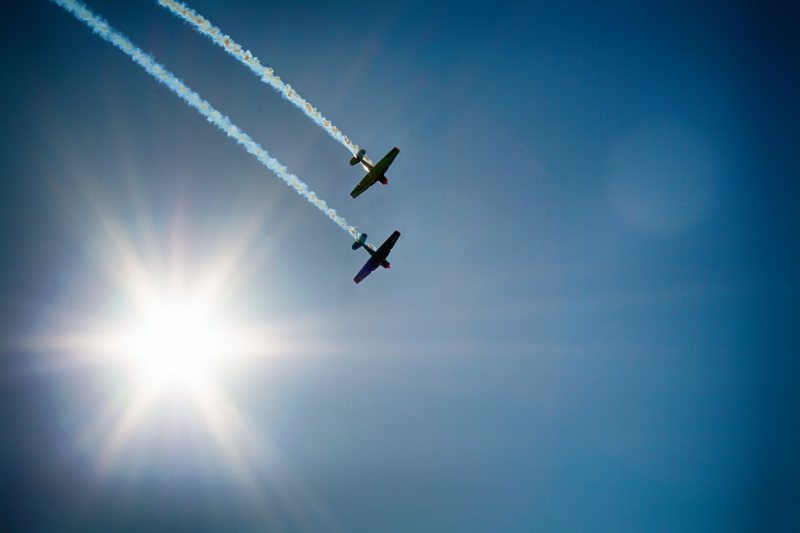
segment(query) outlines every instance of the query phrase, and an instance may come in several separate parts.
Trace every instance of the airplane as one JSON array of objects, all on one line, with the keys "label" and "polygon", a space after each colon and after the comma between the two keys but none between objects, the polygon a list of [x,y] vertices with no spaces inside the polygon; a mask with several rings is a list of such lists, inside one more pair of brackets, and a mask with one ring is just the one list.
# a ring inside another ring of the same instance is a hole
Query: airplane
[{"label": "airplane", "polygon": [[367,175],[361,180],[351,193],[351,197],[355,198],[371,187],[376,181],[388,186],[388,180],[385,175],[386,172],[399,152],[399,148],[395,147],[374,166],[363,160],[366,152],[364,149],[359,150],[357,154],[349,160],[351,166],[361,163],[368,171]]},{"label": "airplane", "polygon": [[362,234],[356,242],[352,245],[352,249],[356,250],[361,247],[364,247],[371,257],[354,278],[354,282],[358,284],[371,273],[380,266],[384,268],[390,268],[390,263],[386,260],[390,252],[400,235],[400,231],[394,231],[378,249],[374,250],[371,246],[366,244],[367,234]]}]

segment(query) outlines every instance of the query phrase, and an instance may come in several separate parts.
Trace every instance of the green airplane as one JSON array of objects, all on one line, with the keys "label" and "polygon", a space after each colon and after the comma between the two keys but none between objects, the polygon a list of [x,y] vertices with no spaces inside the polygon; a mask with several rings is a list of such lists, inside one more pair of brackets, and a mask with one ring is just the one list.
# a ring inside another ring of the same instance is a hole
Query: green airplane
[{"label": "green airplane", "polygon": [[364,192],[376,182],[380,182],[384,185],[388,185],[388,180],[385,173],[399,152],[399,148],[395,147],[374,166],[363,160],[366,151],[362,148],[355,156],[350,159],[351,166],[361,163],[368,172],[365,177],[361,180],[351,193],[351,197],[355,198]]}]

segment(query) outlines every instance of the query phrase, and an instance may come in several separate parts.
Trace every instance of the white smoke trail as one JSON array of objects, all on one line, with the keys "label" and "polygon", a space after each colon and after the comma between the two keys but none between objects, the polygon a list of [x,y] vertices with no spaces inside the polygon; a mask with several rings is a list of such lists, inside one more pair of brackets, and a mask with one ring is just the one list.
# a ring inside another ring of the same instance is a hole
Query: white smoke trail
[{"label": "white smoke trail", "polygon": [[242,131],[225,116],[215,109],[174,75],[136,46],[122,34],[115,30],[104,20],[90,11],[87,7],[77,0],[51,0],[83,22],[102,38],[120,49],[155,78],[169,88],[188,104],[202,114],[209,121],[239,143],[265,166],[302,196],[315,206],[355,239],[360,235],[358,229],[350,224],[323,200],[310,190],[306,184],[274,158],[248,135]]},{"label": "white smoke trail", "polygon": [[[275,74],[272,68],[264,67],[260,62],[249,50],[245,50],[229,36],[225,34],[201,15],[181,2],[173,0],[158,0],[159,4],[192,25],[199,32],[205,35],[256,74],[261,81],[271,86],[302,111],[313,121],[325,130],[335,139],[346,147],[354,155],[359,151],[359,147],[355,144],[315,108],[295,91],[292,87]],[[364,160],[369,163],[374,163],[365,155]]]}]

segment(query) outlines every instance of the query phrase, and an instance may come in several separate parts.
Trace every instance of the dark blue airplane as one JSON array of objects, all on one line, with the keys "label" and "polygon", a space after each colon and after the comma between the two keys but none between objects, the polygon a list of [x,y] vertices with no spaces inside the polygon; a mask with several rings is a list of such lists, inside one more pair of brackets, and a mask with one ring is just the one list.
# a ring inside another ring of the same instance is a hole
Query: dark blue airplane
[{"label": "dark blue airplane", "polygon": [[380,247],[376,250],[366,243],[367,235],[363,233],[356,242],[352,246],[353,251],[362,247],[370,254],[370,258],[354,278],[355,283],[359,283],[380,266],[384,268],[390,268],[390,263],[386,260],[390,252],[400,235],[400,231],[394,231]]}]

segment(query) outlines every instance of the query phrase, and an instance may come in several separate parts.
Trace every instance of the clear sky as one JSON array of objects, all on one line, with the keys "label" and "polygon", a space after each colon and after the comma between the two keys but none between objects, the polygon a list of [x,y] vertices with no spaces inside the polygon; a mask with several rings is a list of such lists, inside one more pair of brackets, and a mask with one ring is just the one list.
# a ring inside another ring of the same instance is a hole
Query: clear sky
[{"label": "clear sky", "polygon": [[[3,66],[0,224],[0,530],[76,530],[503,531],[785,531],[800,529],[799,264],[800,15],[793,2],[431,2],[294,2],[194,1],[189,4],[258,56],[375,159],[396,145],[402,150],[388,174],[390,182],[352,200],[348,194],[363,173],[346,163],[351,154],[250,72],[155,2],[90,1],[89,6],[218,108],[376,243],[399,229],[391,270],[379,270],[358,286],[351,281],[367,254],[351,251],[349,237],[133,62],[49,1],[38,0],[7,8],[0,33]],[[189,400],[161,397],[115,441],[132,387],[123,367],[41,340],[77,336],[126,314],[125,264],[120,249],[136,256],[153,280],[193,279],[229,256],[224,297],[232,320],[257,325],[269,354],[242,362],[215,376],[226,400],[224,432],[216,435]]]}]

